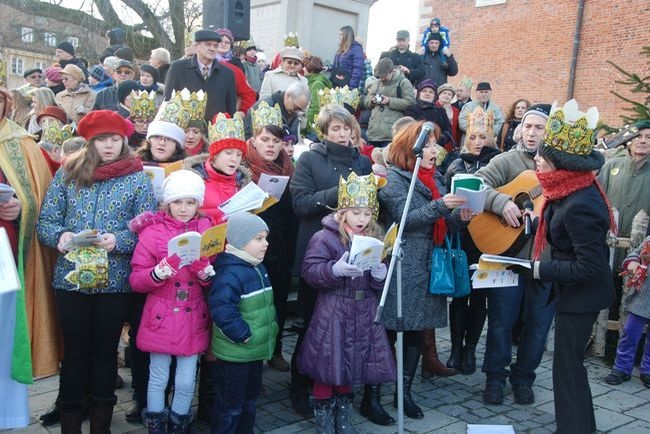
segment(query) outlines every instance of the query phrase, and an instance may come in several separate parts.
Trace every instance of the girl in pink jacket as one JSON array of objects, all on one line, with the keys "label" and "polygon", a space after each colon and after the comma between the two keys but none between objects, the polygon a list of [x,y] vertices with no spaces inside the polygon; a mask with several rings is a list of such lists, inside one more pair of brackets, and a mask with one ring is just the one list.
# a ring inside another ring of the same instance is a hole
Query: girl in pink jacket
[{"label": "girl in pink jacket", "polygon": [[[211,220],[198,214],[198,209],[203,203],[205,188],[200,176],[190,170],[180,170],[168,175],[163,184],[163,202],[166,209],[155,213],[147,212],[133,219],[129,224],[129,228],[138,234],[139,240],[131,260],[132,272],[129,279],[133,291],[148,293],[136,341],[139,349],[150,353],[149,380],[147,392],[147,406],[143,415],[150,433],[187,432],[191,418],[190,406],[193,395],[198,356],[208,349],[210,317],[202,289],[210,287],[210,280],[214,273],[208,258],[201,258],[181,267],[181,258],[175,254],[170,256],[168,252],[168,241],[176,236],[189,231],[202,233],[211,227]],[[172,355],[176,357],[175,390],[171,411],[165,408],[165,389],[167,385]]]}]

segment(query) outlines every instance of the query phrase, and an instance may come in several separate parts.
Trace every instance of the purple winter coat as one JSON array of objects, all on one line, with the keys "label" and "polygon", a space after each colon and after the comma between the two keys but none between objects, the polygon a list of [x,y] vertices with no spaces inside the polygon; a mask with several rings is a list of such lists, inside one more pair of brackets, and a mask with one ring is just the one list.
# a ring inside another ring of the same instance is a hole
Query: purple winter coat
[{"label": "purple winter coat", "polygon": [[365,57],[362,46],[358,42],[354,41],[348,51],[344,53],[335,55],[333,67],[339,67],[350,72],[350,81],[348,85],[349,89],[355,89],[359,87],[364,74],[364,63]]},{"label": "purple winter coat", "polygon": [[383,283],[375,281],[368,271],[360,278],[339,278],[333,275],[331,268],[347,249],[342,243],[338,229],[338,224],[330,214],[322,220],[324,228],[315,234],[309,243],[303,264],[302,276],[310,286],[320,290],[318,296],[314,312],[299,353],[297,363],[300,371],[315,381],[325,384],[339,386],[350,386],[366,384],[378,384],[396,380],[396,368],[384,327],[373,323],[378,302],[376,292],[381,290]]},{"label": "purple winter coat", "polygon": [[[180,356],[188,356],[202,353],[207,350],[209,343],[210,314],[202,291],[211,283],[202,282],[187,266],[180,269],[176,275],[161,282],[156,282],[151,276],[151,271],[167,254],[168,241],[179,234],[191,231],[202,233],[211,227],[211,220],[205,217],[195,218],[188,222],[184,223],[171,217],[164,210],[155,214],[148,212],[140,215],[129,223],[129,228],[138,235],[138,241],[131,262],[132,271],[129,278],[129,283],[134,291],[147,294],[141,322],[136,339],[137,346],[141,351]],[[187,290],[182,294],[181,301],[177,296],[178,291]]]}]

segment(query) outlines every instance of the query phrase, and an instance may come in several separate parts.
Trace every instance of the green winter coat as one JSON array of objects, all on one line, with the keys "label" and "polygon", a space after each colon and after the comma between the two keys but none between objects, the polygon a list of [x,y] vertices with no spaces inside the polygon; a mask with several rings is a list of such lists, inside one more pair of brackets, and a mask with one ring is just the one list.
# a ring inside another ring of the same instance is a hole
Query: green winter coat
[{"label": "green winter coat", "polygon": [[308,111],[307,112],[307,124],[304,133],[314,132],[313,123],[314,123],[314,119],[320,110],[319,90],[332,89],[332,84],[328,78],[322,73],[318,73],[307,76],[308,85],[311,92],[311,99]]}]

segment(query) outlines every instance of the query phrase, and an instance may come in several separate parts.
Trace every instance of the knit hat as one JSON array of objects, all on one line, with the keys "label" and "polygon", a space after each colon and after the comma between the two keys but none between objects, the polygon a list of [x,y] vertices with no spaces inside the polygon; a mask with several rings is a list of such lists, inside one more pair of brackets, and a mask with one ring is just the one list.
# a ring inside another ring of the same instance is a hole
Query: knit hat
[{"label": "knit hat", "polygon": [[93,78],[99,82],[103,82],[109,78],[101,65],[94,65],[88,69],[88,75]]},{"label": "knit hat", "polygon": [[62,82],[62,78],[61,74],[62,68],[61,68],[57,66],[48,67],[45,71],[46,80],[50,81],[54,83],[60,83]]},{"label": "knit hat", "polygon": [[225,28],[219,28],[214,31],[221,37],[225,36],[229,38],[232,45],[234,43],[235,39],[232,32],[229,29]]},{"label": "knit hat", "polygon": [[118,101],[123,104],[127,96],[131,94],[134,91],[141,90],[141,86],[136,82],[132,80],[126,80],[118,85]]},{"label": "knit hat", "polygon": [[227,223],[226,236],[227,243],[238,249],[242,249],[259,233],[263,231],[269,232],[269,229],[267,225],[259,216],[251,214],[247,212],[241,212],[230,216]]},{"label": "knit hat", "polygon": [[57,106],[46,106],[36,118],[37,123],[40,124],[42,118],[47,116],[52,117],[58,120],[63,124],[67,124],[68,122],[67,115],[64,110]]},{"label": "knit hat", "polygon": [[446,83],[438,87],[437,91],[439,96],[443,91],[448,91],[452,92],[452,95],[455,96],[456,92],[456,90],[453,85]]},{"label": "knit hat", "polygon": [[442,36],[439,34],[441,33],[432,33],[428,35],[427,43],[432,40],[436,40],[442,45],[444,42]]},{"label": "knit hat", "polygon": [[158,69],[148,64],[144,64],[140,66],[140,70],[141,72],[145,72],[152,76],[155,83],[159,81],[159,73]]},{"label": "knit hat", "polygon": [[437,90],[438,88],[436,84],[433,80],[429,79],[424,79],[426,80],[421,81],[418,86],[417,88],[418,92],[425,88],[432,88],[436,94],[437,96]]},{"label": "knit hat", "polygon": [[56,48],[64,51],[68,53],[73,56],[74,56],[75,52],[75,48],[74,47],[71,43],[67,41],[64,41],[59,43],[56,47]]},{"label": "knit hat", "polygon": [[479,82],[476,87],[477,92],[478,91],[485,90],[492,90],[489,82]]},{"label": "knit hat", "polygon": [[175,141],[182,147],[185,141],[185,134],[183,129],[172,123],[158,120],[155,120],[149,124],[146,138],[148,139],[154,136],[159,136],[173,139]]},{"label": "knit hat", "polygon": [[635,126],[637,130],[647,129],[650,128],[650,119],[640,119],[642,120],[638,120],[634,125]]},{"label": "knit hat", "polygon": [[69,64],[65,66],[65,67],[61,72],[62,75],[67,75],[71,77],[75,80],[79,82],[83,82],[85,79],[85,75],[81,69],[77,66],[73,64]]},{"label": "knit hat", "polygon": [[163,195],[163,201],[165,205],[176,200],[189,198],[194,199],[198,202],[199,206],[203,205],[205,190],[205,184],[202,178],[194,171],[182,169],[173,172],[165,178],[162,185]]},{"label": "knit hat", "polygon": [[541,117],[548,121],[551,108],[551,104],[535,104],[528,108],[522,117],[522,124],[526,116],[533,114]]},{"label": "knit hat", "polygon": [[584,113],[578,110],[578,103],[573,99],[558,108],[555,102],[551,108],[549,117],[546,126],[546,137],[538,152],[543,158],[552,163],[555,168],[574,171],[590,171],[600,168],[604,163],[604,157],[602,153],[593,149],[596,137],[596,129],[599,117],[598,111],[596,107],[591,108]]},{"label": "knit hat", "polygon": [[116,112],[109,110],[95,110],[82,117],[77,126],[77,133],[88,141],[98,136],[106,134],[115,134],[126,137],[132,130],[132,125],[125,119]]},{"label": "knit hat", "polygon": [[433,24],[441,25],[441,21],[438,17],[434,18],[430,21],[430,25]]}]

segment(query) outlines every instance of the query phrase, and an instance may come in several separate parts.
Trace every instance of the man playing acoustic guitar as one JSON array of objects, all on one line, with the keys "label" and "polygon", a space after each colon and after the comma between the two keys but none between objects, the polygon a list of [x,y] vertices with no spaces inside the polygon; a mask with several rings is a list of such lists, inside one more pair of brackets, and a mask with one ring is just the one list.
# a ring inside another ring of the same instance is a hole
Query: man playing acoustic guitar
[{"label": "man playing acoustic guitar", "polygon": [[[498,405],[503,403],[506,380],[510,378],[515,402],[519,404],[532,404],[535,399],[532,387],[536,376],[535,371],[541,361],[547,336],[554,313],[554,306],[547,306],[550,287],[537,280],[529,280],[519,277],[518,286],[490,289],[488,301],[488,325],[485,357],[482,371],[486,374],[486,384],[483,394],[484,403]],[[522,117],[522,138],[515,148],[492,159],[488,165],[480,169],[476,174],[483,179],[488,189],[485,211],[500,217],[504,224],[516,229],[524,225],[522,209],[534,206],[530,200],[522,200],[496,190],[516,179],[523,171],[535,169],[534,157],[544,137],[545,126],[550,112],[550,104],[538,104],[530,107]],[[515,362],[511,366],[512,330],[521,310],[523,324]],[[507,251],[507,255],[530,259],[533,237],[531,233],[521,248],[521,243]],[[471,233],[473,237],[480,235],[481,227]]]}]

